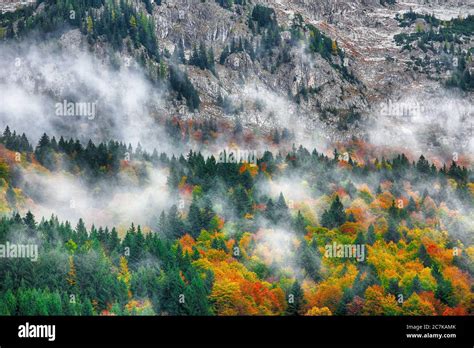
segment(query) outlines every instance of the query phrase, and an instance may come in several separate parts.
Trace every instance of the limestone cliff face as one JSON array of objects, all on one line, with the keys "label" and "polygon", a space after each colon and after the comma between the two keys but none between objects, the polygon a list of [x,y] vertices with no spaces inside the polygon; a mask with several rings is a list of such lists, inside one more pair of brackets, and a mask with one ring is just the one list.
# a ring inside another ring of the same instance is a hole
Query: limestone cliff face
[{"label": "limestone cliff face", "polygon": [[[412,7],[421,12],[430,13],[438,11],[456,17],[461,9],[464,14],[474,13],[474,6],[468,1],[448,0],[399,2],[394,5],[381,5],[379,0],[324,0],[320,1],[298,0],[256,1],[274,9],[281,29],[283,41],[290,36],[289,29],[296,15],[300,15],[306,24],[312,24],[337,42],[346,53],[348,69],[355,75],[357,81],[348,81],[326,60],[317,54],[308,54],[304,47],[292,47],[285,62],[272,67],[267,66],[265,62],[252,60],[246,52],[231,53],[223,64],[216,64],[217,76],[193,67],[186,67],[190,77],[199,90],[204,105],[199,114],[202,118],[207,115],[227,117],[215,103],[219,94],[243,100],[245,114],[240,116],[250,122],[269,116],[252,107],[252,100],[245,100],[245,91],[254,87],[284,99],[296,113],[303,115],[302,119],[323,119],[326,125],[335,124],[343,113],[353,109],[364,114],[371,104],[400,91],[409,90],[421,82],[435,88],[439,88],[424,76],[409,71],[399,62],[408,59],[407,54],[401,54],[392,37],[401,31],[394,17],[396,13],[408,11]],[[163,1],[162,6],[156,6],[153,15],[157,24],[157,32],[163,46],[172,52],[180,39],[189,58],[192,48],[202,42],[214,49],[216,61],[224,48],[234,38],[247,38],[259,41],[248,28],[248,18],[251,6],[234,6],[231,10],[223,8],[213,1],[184,0],[180,1]],[[297,97],[302,87],[313,92],[302,98]],[[190,115],[181,107],[181,113]],[[326,110],[338,110],[334,114]],[[343,64],[336,59],[334,63]]]},{"label": "limestone cliff face", "polygon": [[[340,110],[346,112],[350,110],[363,111],[367,106],[364,83],[357,81],[348,81],[326,60],[317,54],[309,54],[304,44],[298,47],[286,45],[290,38],[289,28],[296,14],[301,13],[308,24],[319,15],[324,16],[333,9],[329,1],[314,7],[310,1],[260,1],[261,4],[274,8],[281,31],[282,42],[288,47],[287,57],[283,63],[276,64],[270,61],[252,59],[247,52],[236,52],[231,54],[220,64],[216,62],[216,75],[189,65],[180,67],[186,70],[191,80],[199,92],[202,106],[198,115],[189,113],[185,108],[172,103],[182,117],[197,117],[218,116],[233,119],[233,115],[226,114],[215,102],[220,95],[242,103],[244,110],[237,116],[251,125],[264,126],[257,120],[268,119],[273,121],[268,125],[274,125],[279,121],[278,114],[292,112],[299,115],[303,121],[319,119],[319,114],[328,110]],[[153,13],[161,46],[172,53],[180,41],[184,45],[186,58],[191,56],[193,48],[203,42],[214,50],[217,62],[223,49],[234,39],[247,39],[257,46],[261,37],[255,35],[249,28],[248,19],[252,6],[234,6],[231,10],[223,8],[213,1],[195,1],[184,0],[163,2],[160,6],[155,6]],[[276,110],[265,102],[256,109],[255,100],[263,100],[269,94],[283,102],[290,110]],[[326,124],[337,120],[337,112],[326,117]],[[302,89],[313,91],[303,98],[298,95]],[[334,57],[334,64],[343,64],[338,57]],[[278,55],[281,50],[275,49],[273,54]],[[262,93],[260,98],[257,93]]]}]

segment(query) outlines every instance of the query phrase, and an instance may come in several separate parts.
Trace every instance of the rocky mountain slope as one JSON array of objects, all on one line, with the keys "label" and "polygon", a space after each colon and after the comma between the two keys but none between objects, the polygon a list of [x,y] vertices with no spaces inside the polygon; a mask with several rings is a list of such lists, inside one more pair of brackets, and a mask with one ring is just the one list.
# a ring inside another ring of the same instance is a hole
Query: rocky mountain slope
[{"label": "rocky mountain slope", "polygon": [[[474,14],[474,6],[468,1],[453,1],[383,2],[374,0],[352,1],[199,1],[195,0],[169,1],[135,1],[116,2],[117,6],[127,3],[135,14],[135,28],[149,22],[158,45],[153,55],[143,42],[133,43],[130,33],[123,35],[123,44],[118,45],[111,42],[112,37],[99,27],[113,24],[114,9],[108,10],[98,1],[85,1],[80,10],[72,7],[62,12],[49,3],[41,1],[31,6],[31,11],[10,20],[3,18],[3,36],[8,37],[8,29],[11,25],[12,36],[26,38],[29,34],[18,34],[29,19],[52,13],[59,17],[49,29],[51,41],[59,43],[60,50],[76,55],[82,50],[89,50],[107,66],[129,67],[137,62],[152,80],[167,79],[173,67],[179,72],[185,72],[198,95],[199,107],[190,104],[189,99],[172,84],[158,82],[153,84],[163,97],[159,102],[151,101],[154,117],[189,119],[224,119],[232,123],[241,122],[244,126],[269,133],[279,127],[313,134],[315,129],[324,129],[324,136],[335,139],[367,134],[361,122],[371,120],[375,109],[388,100],[396,101],[406,94],[418,93],[425,95],[444,92],[444,84],[451,74],[452,66],[431,71],[413,70],[416,60],[428,55],[434,60],[443,58],[453,66],[454,52],[442,55],[437,51],[423,53],[416,47],[412,50],[403,49],[394,39],[394,35],[419,31],[420,22],[403,27],[397,17],[413,9],[415,13],[433,14],[446,21],[459,17]],[[46,95],[56,93],[56,99],[63,100],[59,87],[43,76],[42,83],[33,83],[28,87]],[[22,71],[16,82],[37,80],[44,72],[34,64]],[[464,52],[472,51],[472,35],[462,36],[458,49]],[[212,62],[206,68],[196,63],[201,55],[201,48]],[[461,98],[472,102],[472,93],[460,90]],[[111,22],[99,23],[111,10]],[[41,19],[31,28],[43,30]],[[3,80],[12,80],[13,76],[3,76]],[[56,66],[56,73],[61,75],[61,67]],[[422,27],[427,32],[433,28]],[[212,59],[208,56],[212,49]]]}]

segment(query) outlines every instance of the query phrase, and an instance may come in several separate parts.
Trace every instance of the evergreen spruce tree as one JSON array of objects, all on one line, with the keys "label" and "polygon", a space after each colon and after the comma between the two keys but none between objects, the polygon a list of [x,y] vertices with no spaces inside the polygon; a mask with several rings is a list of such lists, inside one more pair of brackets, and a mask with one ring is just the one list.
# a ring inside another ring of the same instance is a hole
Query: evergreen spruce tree
[{"label": "evergreen spruce tree", "polygon": [[278,200],[275,205],[275,221],[278,222],[282,222],[287,223],[289,222],[291,217],[290,216],[289,210],[284,197],[282,193],[280,193]]},{"label": "evergreen spruce tree", "polygon": [[400,233],[398,230],[396,222],[391,218],[389,218],[388,228],[386,233],[384,234],[384,238],[386,242],[390,242],[391,241],[395,243],[398,243],[400,239],[401,238]]},{"label": "evergreen spruce tree", "polygon": [[420,293],[423,289],[419,278],[418,275],[416,275],[413,280],[411,286],[411,291],[416,293]]},{"label": "evergreen spruce tree", "polygon": [[33,231],[36,227],[36,222],[34,216],[31,212],[32,211],[28,211],[25,216],[23,220],[25,224],[29,229]]},{"label": "evergreen spruce tree", "polygon": [[425,267],[431,267],[432,263],[432,260],[426,249],[426,248],[422,242],[418,250],[418,257]]},{"label": "evergreen spruce tree", "polygon": [[293,223],[293,227],[296,233],[297,233],[300,235],[305,235],[306,233],[306,225],[307,225],[303,216],[301,213],[301,211],[298,211],[297,215],[294,219]]},{"label": "evergreen spruce tree", "polygon": [[374,244],[376,240],[375,229],[373,225],[374,224],[371,224],[368,229],[367,236],[367,242],[369,245],[373,245]]},{"label": "evergreen spruce tree", "polygon": [[304,298],[304,293],[298,281],[296,279],[287,295],[288,305],[284,315],[289,315],[294,316],[301,315],[306,301]]},{"label": "evergreen spruce tree", "polygon": [[338,194],[332,203],[329,210],[325,210],[322,216],[321,221],[321,225],[326,228],[333,229],[345,223],[347,219],[342,203],[341,203]]}]

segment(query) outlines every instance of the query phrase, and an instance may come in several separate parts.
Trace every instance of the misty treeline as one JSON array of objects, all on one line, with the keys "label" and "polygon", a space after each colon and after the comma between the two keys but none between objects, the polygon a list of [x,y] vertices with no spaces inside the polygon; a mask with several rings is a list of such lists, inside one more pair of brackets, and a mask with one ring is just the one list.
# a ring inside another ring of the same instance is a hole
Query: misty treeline
[{"label": "misty treeline", "polygon": [[[35,159],[49,170],[64,169],[76,174],[82,173],[87,177],[95,178],[103,176],[115,176],[119,171],[123,161],[146,161],[156,165],[168,166],[171,172],[169,180],[171,189],[176,189],[182,177],[187,177],[187,184],[203,186],[214,185],[214,176],[220,177],[231,187],[241,184],[248,190],[254,185],[247,184],[245,180],[259,182],[263,174],[259,173],[253,181],[250,170],[240,173],[242,163],[222,163],[213,155],[205,159],[201,153],[190,151],[187,156],[170,157],[165,153],[159,153],[155,148],[150,155],[139,143],[134,149],[132,145],[112,140],[96,144],[90,140],[84,145],[77,139],[65,139],[61,136],[59,140],[44,133],[33,150],[25,134],[18,135],[6,125],[0,141],[7,149],[25,153],[28,161]],[[344,157],[352,174],[361,179],[376,170],[380,183],[386,180],[394,182],[391,191],[394,196],[400,196],[402,190],[401,183],[406,179],[415,182],[430,179],[437,179],[442,188],[435,198],[438,203],[446,199],[448,179],[455,180],[458,197],[467,203],[472,203],[467,185],[473,181],[473,172],[467,168],[459,165],[453,160],[449,166],[438,168],[421,155],[417,162],[410,162],[404,154],[398,155],[392,160],[376,159],[371,163],[360,165],[347,153],[341,153],[335,148],[332,159],[314,150],[310,152],[301,146],[297,149],[293,146],[293,150],[284,156],[280,153],[275,155],[268,150],[256,161],[258,166],[264,165],[266,174],[274,175],[282,164],[288,165],[295,171],[300,171],[310,175],[318,176],[320,185],[316,183],[317,191],[327,194],[331,191],[324,185],[334,181],[332,171],[338,168],[339,160]],[[189,141],[190,128],[185,128],[184,136],[180,124],[168,120],[165,126],[168,135],[178,141]],[[216,131],[218,126],[211,121],[193,125],[202,132]],[[280,134],[276,129],[272,135],[272,142],[278,145],[280,137],[288,141],[289,136],[285,130]],[[356,190],[348,175],[339,179],[345,181],[349,180],[345,188],[350,192]],[[239,129],[237,125],[233,134],[238,136]],[[201,137],[201,141],[208,140]]]},{"label": "misty treeline", "polygon": [[[164,165],[170,162],[169,156],[165,153],[160,153],[155,149],[150,153],[143,149],[139,142],[135,148],[130,144],[113,140],[96,144],[90,140],[85,144],[74,138],[65,139],[62,135],[58,140],[55,136],[50,137],[44,132],[34,149],[25,134],[18,135],[15,130],[11,131],[8,125],[0,136],[0,143],[10,150],[24,154],[26,159],[31,162],[34,158],[49,170],[64,169],[74,174],[84,173],[86,177],[92,180],[115,176],[119,171],[122,161],[129,162],[133,160],[150,162],[154,165]],[[187,123],[169,119],[165,121],[164,129],[171,142],[176,146],[189,144],[192,139],[202,143],[207,143],[212,141],[223,125],[219,125],[215,120],[206,120],[202,122]],[[271,136],[272,143],[277,144],[291,140],[295,136],[285,127],[282,131],[275,129]],[[237,122],[233,130],[233,136],[238,141],[242,141],[245,135],[241,123]]]},{"label": "misty treeline", "polygon": [[[170,208],[151,216],[147,226],[135,226],[132,221],[126,231],[110,227],[87,227],[82,219],[75,227],[55,216],[39,221],[29,212],[22,218],[17,212],[0,220],[0,244],[11,242],[39,244],[39,259],[36,263],[28,259],[1,259],[0,312],[7,315],[36,314],[98,314],[253,315],[332,315],[443,315],[472,313],[472,294],[470,287],[473,271],[468,249],[471,245],[469,219],[473,205],[473,172],[453,161],[449,166],[438,168],[421,156],[417,161],[410,161],[403,153],[387,160],[368,158],[361,164],[351,154],[335,149],[332,156],[298,147],[285,154],[266,151],[252,163],[229,161],[191,151],[187,155],[169,156],[155,152],[151,155],[139,147],[134,149],[119,142],[83,145],[79,141],[49,138],[45,133],[33,151],[26,155],[22,150],[21,163],[2,161],[2,184],[6,196],[18,196],[21,188],[13,187],[16,164],[38,163],[52,171],[64,169],[83,176],[113,175],[146,162],[169,170],[168,189],[175,202]],[[367,248],[365,261],[359,262],[352,258],[325,258],[325,247],[334,243],[363,245]],[[20,151],[9,129],[0,140],[13,151]],[[279,184],[286,182],[293,188],[287,194],[303,190],[290,199],[278,190]],[[289,250],[283,259],[274,258],[281,248]],[[11,210],[21,207],[19,200]],[[273,183],[278,191],[268,189]]]},{"label": "misty treeline", "polygon": [[[0,244],[22,235],[24,243],[35,243],[40,245],[39,251],[40,257],[38,262],[33,262],[28,259],[3,259],[0,264],[1,284],[0,309],[1,315],[90,315],[102,313],[107,310],[116,315],[127,314],[205,315],[212,313],[207,297],[211,290],[213,279],[213,272],[205,272],[205,280],[192,264],[197,255],[183,254],[180,244],[176,244],[153,233],[144,235],[138,227],[131,226],[123,240],[119,240],[116,228],[86,228],[81,219],[74,229],[69,222],[59,222],[55,216],[37,223],[33,215],[29,212],[23,219],[17,214],[10,218],[1,218],[0,223]],[[147,299],[148,301],[132,302],[132,293],[135,298]],[[182,293],[185,297],[185,302],[181,305],[178,300]]]}]

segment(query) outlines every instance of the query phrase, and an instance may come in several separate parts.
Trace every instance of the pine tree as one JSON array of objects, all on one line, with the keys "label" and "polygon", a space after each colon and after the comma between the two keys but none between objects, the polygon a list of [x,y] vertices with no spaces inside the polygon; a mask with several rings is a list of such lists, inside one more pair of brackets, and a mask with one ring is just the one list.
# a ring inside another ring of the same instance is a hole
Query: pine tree
[{"label": "pine tree", "polygon": [[367,244],[372,245],[374,244],[376,240],[375,229],[373,225],[374,224],[371,224],[368,229],[367,236]]},{"label": "pine tree", "polygon": [[177,50],[177,58],[178,62],[182,64],[186,64],[186,60],[185,55],[183,41],[181,40],[179,40],[178,43],[176,50]]},{"label": "pine tree", "polygon": [[197,66],[199,66],[200,62],[199,61],[199,54],[198,50],[196,46],[193,46],[192,52],[191,55],[189,62],[189,64]]},{"label": "pine tree", "polygon": [[423,243],[422,242],[418,250],[418,257],[425,267],[431,267],[432,263],[432,260],[425,247]]},{"label": "pine tree", "polygon": [[352,302],[354,298],[354,293],[352,289],[350,288],[346,288],[343,293],[341,300],[338,305],[334,314],[337,315],[346,315],[347,313],[347,308],[348,304]]},{"label": "pine tree", "polygon": [[85,226],[84,221],[80,218],[76,227],[76,236],[77,244],[81,245],[87,240],[88,236],[87,230]]},{"label": "pine tree", "polygon": [[275,221],[278,222],[282,222],[287,223],[290,221],[290,217],[289,210],[284,197],[282,193],[280,193],[277,203],[275,205]]},{"label": "pine tree", "polygon": [[90,316],[94,315],[94,309],[90,300],[87,298],[84,302],[83,300],[82,310],[81,314],[84,316]]},{"label": "pine tree", "polygon": [[286,310],[285,315],[297,316],[302,314],[303,309],[306,302],[304,298],[304,293],[300,285],[296,279],[288,294],[288,305]]},{"label": "pine tree", "polygon": [[8,143],[10,141],[11,133],[9,126],[7,125],[3,133],[2,139],[1,139],[3,143]]},{"label": "pine tree", "polygon": [[401,237],[397,227],[397,225],[394,219],[389,218],[388,230],[387,231],[384,236],[385,241],[388,242],[393,241],[391,242],[398,243]]},{"label": "pine tree", "polygon": [[411,197],[410,196],[409,202],[407,206],[407,211],[410,213],[416,211],[417,207],[416,209],[416,204],[413,198]]},{"label": "pine tree", "polygon": [[38,161],[47,168],[51,170],[55,168],[54,157],[53,158],[54,155],[52,149],[50,140],[46,133],[44,133],[39,142],[35,150],[35,156]]},{"label": "pine tree", "polygon": [[[305,272],[307,276],[316,282],[321,280],[321,273],[320,269],[321,265],[321,258],[316,242],[309,247],[305,240],[303,240],[300,245],[297,251],[298,258],[298,262]],[[315,242],[315,240],[312,241]]]},{"label": "pine tree", "polygon": [[333,229],[345,223],[347,218],[342,204],[340,201],[338,194],[331,204],[329,211],[325,210],[322,216],[321,221],[321,225],[326,228]]},{"label": "pine tree", "polygon": [[366,240],[363,232],[361,231],[359,232],[358,233],[354,242],[354,244],[359,245],[364,245],[366,242]]},{"label": "pine tree", "polygon": [[267,201],[266,208],[266,209],[264,214],[265,218],[271,222],[275,222],[276,220],[275,206],[272,199],[271,198]]},{"label": "pine tree", "polygon": [[307,225],[303,216],[301,213],[301,211],[298,211],[296,218],[294,219],[293,226],[294,230],[300,235],[305,235],[306,233],[306,225]]},{"label": "pine tree", "polygon": [[180,238],[184,233],[184,225],[179,216],[178,210],[176,205],[173,205],[170,209],[167,215],[166,228],[165,232],[168,238],[173,239]]},{"label": "pine tree", "polygon": [[444,303],[451,307],[455,307],[456,306],[458,301],[455,299],[452,283],[448,280],[445,279],[441,276],[438,280],[438,284],[437,288],[435,292],[435,297],[440,300]]},{"label": "pine tree", "polygon": [[421,173],[426,174],[430,173],[430,167],[429,163],[425,158],[423,155],[421,155],[416,165],[417,170]]},{"label": "pine tree", "polygon": [[389,281],[389,286],[388,284],[387,292],[397,297],[401,292],[401,290],[399,286],[398,281],[396,278],[391,278]]},{"label": "pine tree", "polygon": [[222,52],[221,53],[219,60],[219,62],[222,66],[225,62],[225,61],[227,58],[231,53],[231,52],[228,46],[225,46]]},{"label": "pine tree", "polygon": [[411,287],[411,291],[416,293],[420,293],[423,289],[419,278],[417,274],[413,279]]},{"label": "pine tree", "polygon": [[379,195],[382,193],[382,190],[380,185],[379,184],[376,190],[376,194]]},{"label": "pine tree", "polygon": [[214,51],[212,47],[210,47],[207,54],[207,68],[215,74],[215,58]]},{"label": "pine tree", "polygon": [[36,227],[36,222],[34,216],[31,212],[32,211],[28,211],[26,214],[24,219],[23,220],[25,224],[29,229],[34,230]]},{"label": "pine tree", "polygon": [[0,315],[5,316],[12,316],[16,315],[16,311],[17,301],[15,296],[11,289],[8,289],[0,298]]},{"label": "pine tree", "polygon": [[201,211],[199,207],[198,203],[195,197],[193,197],[193,199],[190,205],[187,219],[190,230],[190,233],[193,238],[197,238],[199,235],[202,229],[204,229],[203,222],[201,216]]},{"label": "pine tree", "polygon": [[157,225],[157,232],[162,233],[166,230],[166,215],[164,211],[162,211],[159,217]]},{"label": "pine tree", "polygon": [[236,188],[233,195],[235,207],[236,213],[237,211],[238,216],[243,216],[252,211],[252,202],[244,187],[240,184],[239,184]]},{"label": "pine tree", "polygon": [[399,217],[399,210],[397,206],[395,204],[395,200],[392,200],[392,203],[388,210],[388,214],[390,218],[396,221]]}]

